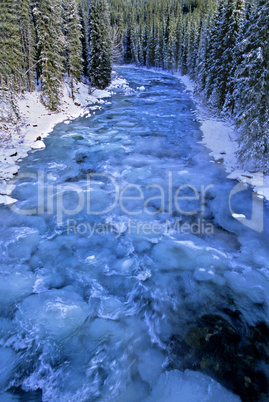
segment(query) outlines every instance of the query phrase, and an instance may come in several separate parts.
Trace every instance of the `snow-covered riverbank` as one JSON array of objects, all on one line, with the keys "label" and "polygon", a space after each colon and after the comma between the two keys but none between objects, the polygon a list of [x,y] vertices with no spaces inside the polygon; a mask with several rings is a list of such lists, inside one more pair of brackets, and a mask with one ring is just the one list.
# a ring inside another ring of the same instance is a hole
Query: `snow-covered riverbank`
[{"label": "snow-covered riverbank", "polygon": [[59,112],[52,112],[45,108],[40,99],[40,92],[36,91],[22,95],[18,101],[18,105],[20,121],[16,127],[10,130],[9,135],[2,133],[0,143],[0,203],[11,204],[16,201],[10,197],[14,187],[9,180],[19,171],[19,167],[18,162],[28,155],[29,150],[36,150],[46,148],[43,139],[49,135],[55,125],[64,121],[67,125],[71,120],[81,116],[85,116],[90,117],[96,108],[102,107],[101,105],[108,102],[107,98],[111,96],[114,88],[121,87],[129,88],[128,84],[125,79],[119,78],[114,72],[111,85],[105,90],[94,89],[82,83],[77,84],[75,97],[74,101],[71,96],[71,90],[69,84],[65,81],[62,91],[63,95]]},{"label": "snow-covered riverbank", "polygon": [[192,80],[186,75],[182,76],[179,72],[174,74],[186,87],[186,91],[190,93],[196,105],[197,109],[196,113],[197,117],[201,124],[201,129],[203,133],[203,139],[202,143],[211,151],[210,154],[215,162],[223,164],[228,175],[228,178],[233,179],[246,184],[252,186],[254,192],[260,197],[269,200],[269,176],[260,171],[250,171],[243,169],[241,164],[238,159],[237,155],[238,147],[238,132],[234,124],[227,119],[223,119],[218,116],[209,115],[209,110],[201,104],[199,97],[195,93],[195,86]]}]

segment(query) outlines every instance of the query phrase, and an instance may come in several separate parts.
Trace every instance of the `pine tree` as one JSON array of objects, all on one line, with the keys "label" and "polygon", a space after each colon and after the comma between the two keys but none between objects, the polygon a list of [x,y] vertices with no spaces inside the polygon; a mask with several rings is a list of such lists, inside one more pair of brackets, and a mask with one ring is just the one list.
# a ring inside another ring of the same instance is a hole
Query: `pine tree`
[{"label": "pine tree", "polygon": [[1,6],[0,35],[0,85],[2,90],[14,91],[18,91],[24,88],[25,82],[24,83],[23,68],[24,61],[23,50],[21,40],[21,31],[18,19],[20,6],[19,0],[3,0]]},{"label": "pine tree", "polygon": [[220,82],[222,75],[222,71],[223,67],[221,63],[222,61],[223,46],[225,18],[226,10],[226,0],[221,0],[219,4],[218,9],[213,18],[213,21],[209,35],[208,42],[207,62],[208,70],[206,80],[205,91],[204,89],[205,96],[213,106],[218,107],[220,103],[219,94],[218,87],[219,89]]},{"label": "pine tree", "polygon": [[175,56],[176,50],[175,52],[176,46],[175,28],[175,24],[172,22],[171,21],[170,26],[169,35],[166,52],[166,66],[168,70],[172,72],[175,70],[176,64],[175,60]]},{"label": "pine tree", "polygon": [[197,16],[193,16],[188,41],[187,67],[188,73],[194,80],[196,78],[195,75],[197,59],[199,42],[199,29],[198,31],[199,17]]},{"label": "pine tree", "polygon": [[244,0],[228,0],[226,11],[224,19],[223,30],[223,51],[221,57],[221,68],[219,80],[218,95],[219,102],[218,106],[222,107],[225,101],[229,88],[232,84],[233,79],[232,75],[233,73],[234,59],[235,45],[237,44],[239,32],[241,28],[242,23],[244,19],[245,9],[245,4]]},{"label": "pine tree", "polygon": [[20,3],[19,16],[20,33],[23,52],[24,58],[23,66],[24,70],[24,76],[26,80],[26,87],[31,93],[35,88],[34,74],[35,60],[35,41],[34,28],[33,24],[30,4],[30,0],[21,0]]},{"label": "pine tree", "polygon": [[0,129],[6,131],[9,123],[12,123],[13,129],[19,117],[17,103],[17,93],[25,88],[25,81],[23,73],[24,60],[23,51],[21,40],[21,32],[19,22],[19,9],[20,7],[19,0],[14,1],[10,0],[3,0],[1,6],[0,33],[0,100],[1,104],[0,113]]},{"label": "pine tree", "polygon": [[175,67],[176,71],[178,71],[180,62],[182,55],[183,35],[183,27],[182,14],[180,11],[177,22],[175,32]]},{"label": "pine tree", "polygon": [[252,12],[242,29],[240,33],[239,42],[237,46],[240,51],[242,56],[240,61],[235,70],[235,79],[233,95],[234,101],[234,111],[237,124],[241,129],[241,150],[240,154],[243,159],[256,159],[256,167],[265,168],[265,163],[264,159],[267,153],[267,169],[268,167],[269,137],[269,125],[268,121],[269,111],[269,53],[268,44],[269,38],[268,23],[269,3],[265,0],[258,0],[256,8]]},{"label": "pine tree", "polygon": [[106,0],[92,0],[90,10],[90,56],[89,75],[91,82],[91,84],[101,89],[105,88],[111,82],[111,73],[112,69],[111,64],[111,45],[110,22],[108,7]]},{"label": "pine tree", "polygon": [[81,27],[82,35],[81,39],[82,53],[82,72],[84,77],[88,77],[89,67],[88,47],[89,41],[89,8],[88,1],[86,0],[80,0],[79,3],[79,16],[81,23]]},{"label": "pine tree", "polygon": [[197,55],[196,68],[196,90],[201,94],[202,94],[205,88],[208,71],[209,68],[208,63],[209,34],[210,30],[210,17],[208,17],[203,23],[202,29],[200,37]]},{"label": "pine tree", "polygon": [[74,100],[74,80],[79,82],[81,78],[82,66],[82,45],[81,41],[82,33],[82,28],[79,17],[77,0],[69,0],[66,5],[66,22],[65,26],[66,40],[67,71],[70,78],[70,81],[72,97]]},{"label": "pine tree", "polygon": [[153,25],[149,35],[147,51],[147,65],[148,67],[152,67],[155,66],[155,55],[156,43],[155,45],[156,38],[156,34],[155,25],[153,21]]},{"label": "pine tree", "polygon": [[63,55],[62,57],[63,41],[61,28],[62,26],[62,9],[60,0],[38,0],[34,9],[34,13],[36,17],[36,25],[39,51],[40,55],[41,81],[42,97],[43,102],[50,110],[57,110],[60,102],[62,80],[63,76]]}]

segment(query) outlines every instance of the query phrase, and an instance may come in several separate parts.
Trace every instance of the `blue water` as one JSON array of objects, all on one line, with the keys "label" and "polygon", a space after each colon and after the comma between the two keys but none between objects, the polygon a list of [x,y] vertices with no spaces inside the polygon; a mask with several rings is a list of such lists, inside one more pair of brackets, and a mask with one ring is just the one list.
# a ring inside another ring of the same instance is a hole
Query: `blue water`
[{"label": "blue water", "polygon": [[[118,68],[116,72],[127,79],[131,89],[126,93],[118,88],[111,99],[89,118],[81,117],[68,124],[59,124],[45,141],[47,149],[31,153],[21,164],[20,174],[14,181],[16,187],[12,195],[18,201],[13,209],[1,206],[0,328],[0,401],[197,401],[231,401],[246,400],[266,400],[268,363],[268,251],[268,210],[254,197],[249,189],[232,196],[230,210],[229,197],[237,183],[227,179],[222,165],[213,164],[207,150],[200,143],[202,135],[195,113],[195,107],[180,81],[171,76],[132,68]],[[264,230],[252,230],[232,217],[232,212],[243,214],[250,220],[254,202],[264,215]]]}]

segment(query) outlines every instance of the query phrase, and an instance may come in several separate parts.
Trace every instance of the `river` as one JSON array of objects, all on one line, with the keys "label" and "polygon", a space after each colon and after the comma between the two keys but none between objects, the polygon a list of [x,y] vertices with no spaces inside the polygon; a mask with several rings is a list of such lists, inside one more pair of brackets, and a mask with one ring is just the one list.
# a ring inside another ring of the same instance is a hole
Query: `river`
[{"label": "river", "polygon": [[[59,123],[45,141],[46,149],[32,153],[20,163],[20,174],[13,180],[16,186],[11,196],[18,200],[14,207],[1,206],[0,326],[0,401],[160,401],[201,402],[210,401],[265,401],[268,396],[268,291],[269,287],[268,210],[249,190],[226,178],[223,166],[212,162],[208,152],[201,143],[202,135],[195,113],[195,106],[179,80],[169,75],[132,68],[122,68],[116,71],[128,81],[131,90],[117,89],[109,102],[94,111],[92,116],[75,119],[69,124]],[[254,231],[238,218],[243,214],[250,223],[253,204],[259,211],[254,217]]]}]

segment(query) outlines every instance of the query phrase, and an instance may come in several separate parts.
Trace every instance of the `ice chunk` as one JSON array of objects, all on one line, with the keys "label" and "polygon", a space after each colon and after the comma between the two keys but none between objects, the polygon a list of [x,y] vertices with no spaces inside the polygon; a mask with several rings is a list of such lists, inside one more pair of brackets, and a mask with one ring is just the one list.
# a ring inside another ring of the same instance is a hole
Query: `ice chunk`
[{"label": "ice chunk", "polygon": [[40,140],[36,141],[31,145],[31,147],[33,150],[42,149],[46,147],[44,142]]},{"label": "ice chunk", "polygon": [[149,398],[145,398],[145,402],[177,402],[181,401],[188,402],[196,402],[200,401],[205,402],[240,402],[240,398],[233,394],[211,378],[201,373],[188,370],[181,372],[177,370],[173,370],[162,374],[161,375]]},{"label": "ice chunk", "polygon": [[33,251],[38,245],[40,241],[40,238],[38,230],[33,229],[29,227],[20,227],[12,229],[11,233],[13,238],[11,240],[8,245],[8,253],[11,258],[16,259],[28,260],[31,256]]},{"label": "ice chunk", "polygon": [[31,272],[16,272],[9,274],[0,274],[0,311],[6,311],[10,309],[10,305],[15,303],[32,293],[33,287],[35,280],[35,275]]},{"label": "ice chunk", "polygon": [[89,308],[87,304],[74,290],[71,286],[66,287],[66,288],[59,290],[54,289],[37,295],[32,295],[25,299],[21,305],[20,310],[17,314],[17,318],[21,323],[24,328],[27,327],[29,331],[33,331],[41,336],[45,337],[49,335],[57,339],[61,339],[71,335],[73,333],[81,326],[89,313]]},{"label": "ice chunk", "polygon": [[180,269],[178,270],[193,269],[200,265],[201,268],[212,265],[212,259],[214,262],[214,266],[221,266],[227,263],[227,255],[213,248],[205,246],[199,246],[191,241],[177,241],[167,240],[159,243],[154,247],[153,255],[158,264],[164,269],[173,270]]},{"label": "ice chunk", "polygon": [[101,304],[99,309],[98,314],[101,318],[104,318],[114,320],[118,319],[121,314],[122,314],[124,310],[124,306],[122,302],[116,297],[111,296],[104,298],[101,302]]},{"label": "ice chunk", "polygon": [[161,374],[162,370],[162,365],[164,361],[164,355],[158,350],[153,349],[149,349],[144,352],[140,357],[138,367],[138,371],[142,380],[147,382],[151,385],[153,385]]}]

